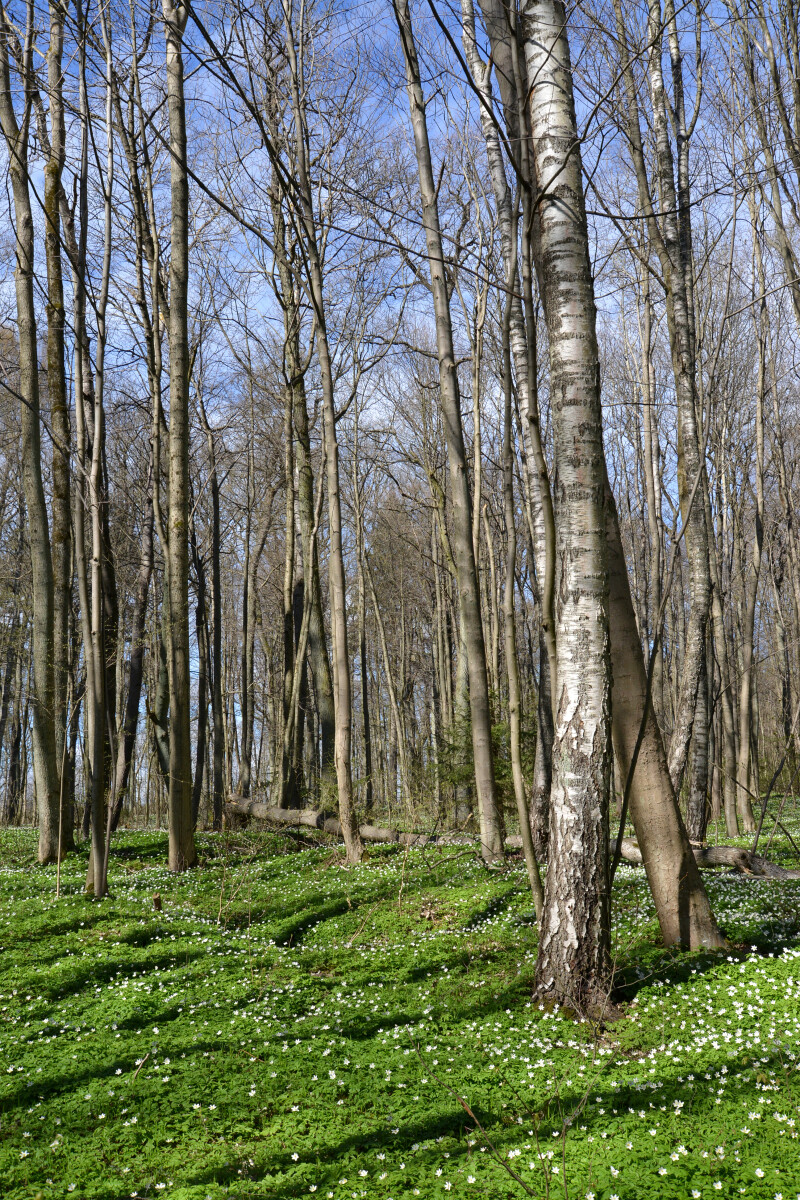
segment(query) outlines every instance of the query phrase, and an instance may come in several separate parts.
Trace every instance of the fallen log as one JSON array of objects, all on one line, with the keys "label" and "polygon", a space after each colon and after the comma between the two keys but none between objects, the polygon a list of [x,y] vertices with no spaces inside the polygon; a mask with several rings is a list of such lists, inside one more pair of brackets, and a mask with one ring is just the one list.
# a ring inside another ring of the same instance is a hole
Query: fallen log
[{"label": "fallen log", "polygon": [[[321,810],[307,809],[283,809],[252,800],[235,798],[226,804],[226,811],[230,816],[242,818],[250,817],[279,825],[310,827],[341,838],[342,832],[340,821]],[[692,850],[699,867],[726,866],[746,876],[787,880],[800,879],[800,870],[792,870],[781,867],[756,854],[738,847],[724,846],[693,846]],[[431,833],[409,832],[365,824],[359,827],[360,836],[364,842],[400,844],[411,847],[429,845],[477,845],[477,837],[463,833]],[[641,852],[635,840],[626,838],[621,841],[621,857],[628,862],[641,865],[643,861]],[[519,835],[513,835],[505,839],[506,849],[522,849],[522,840]]]},{"label": "fallen log", "polygon": [[[342,836],[341,824],[337,818],[327,815],[323,810],[303,809],[283,809],[255,801],[235,798],[226,804],[226,812],[233,817],[251,817],[280,825],[311,827],[338,837]],[[417,832],[407,832],[365,824],[358,827],[362,841],[378,843],[396,843],[409,846],[420,846],[430,844],[461,845],[474,845],[478,839],[470,835],[461,833],[428,834]],[[522,839],[517,839],[520,846]]]},{"label": "fallen log", "polygon": [[[693,846],[692,850],[699,867],[727,866],[744,875],[756,878],[768,878],[785,880],[800,879],[800,870],[786,869],[760,856],[740,847],[726,846]],[[636,842],[631,839],[623,839],[621,845],[621,856],[625,861],[642,864],[642,854]]]}]

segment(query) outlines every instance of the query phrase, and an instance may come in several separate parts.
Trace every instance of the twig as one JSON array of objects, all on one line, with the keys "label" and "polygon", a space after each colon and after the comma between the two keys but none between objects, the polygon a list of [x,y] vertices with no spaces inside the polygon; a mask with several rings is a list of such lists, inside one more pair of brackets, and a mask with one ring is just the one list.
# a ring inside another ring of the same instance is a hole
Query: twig
[{"label": "twig", "polygon": [[348,948],[352,946],[354,942],[364,928],[369,917],[379,905],[380,901],[373,905],[372,905],[368,911],[350,940],[345,944]]},{"label": "twig", "polygon": [[794,840],[791,836],[788,831],[783,824],[778,821],[777,824],[778,826],[787,838],[797,854],[800,856],[800,850]]},{"label": "twig", "polygon": [[434,1081],[452,1095],[461,1107],[469,1116],[481,1133],[493,1156],[498,1163],[523,1189],[528,1195],[533,1196],[537,1195],[501,1156],[491,1141],[485,1129],[467,1102],[453,1089],[429,1070],[419,1048],[419,1044],[415,1042],[414,1046],[415,1052],[428,1073]]},{"label": "twig", "polygon": [[134,1083],[140,1071],[147,1060],[151,1056],[149,1051],[145,1056],[139,1063],[132,1079],[130,1083]]}]

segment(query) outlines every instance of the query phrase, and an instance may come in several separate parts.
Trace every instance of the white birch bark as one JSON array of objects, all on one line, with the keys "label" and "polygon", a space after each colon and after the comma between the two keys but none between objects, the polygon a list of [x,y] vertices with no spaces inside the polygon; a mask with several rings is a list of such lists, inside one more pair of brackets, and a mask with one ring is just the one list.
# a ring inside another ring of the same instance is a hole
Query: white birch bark
[{"label": "white birch bark", "polygon": [[565,10],[560,0],[529,0],[522,8],[522,34],[530,98],[530,118],[539,205],[538,256],[550,345],[551,401],[555,462],[554,503],[556,523],[556,651],[557,679],[548,867],[537,969],[537,988],[582,1010],[598,1009],[606,1002],[610,985],[608,821],[611,780],[611,687],[607,551],[605,537],[604,460],[594,299]]}]

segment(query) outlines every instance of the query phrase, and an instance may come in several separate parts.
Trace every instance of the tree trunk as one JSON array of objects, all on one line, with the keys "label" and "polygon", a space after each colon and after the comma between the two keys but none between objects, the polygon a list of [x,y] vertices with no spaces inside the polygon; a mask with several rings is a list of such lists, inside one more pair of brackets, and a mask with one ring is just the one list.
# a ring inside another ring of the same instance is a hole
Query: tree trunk
[{"label": "tree trunk", "polygon": [[0,700],[0,760],[5,742],[5,735],[14,679],[16,672],[16,660],[18,656],[17,637],[22,627],[15,621],[11,627],[6,654],[6,663],[3,677],[2,696]]},{"label": "tree trunk", "polygon": [[356,534],[357,604],[357,622],[361,691],[364,793],[364,815],[367,821],[371,820],[374,804],[374,792],[368,680],[368,668],[366,626],[365,552],[362,495],[359,477],[358,448],[359,427],[358,422],[358,410],[356,410],[352,464],[353,503]]},{"label": "tree trunk", "polygon": [[[198,390],[198,407],[208,449],[210,474],[211,515],[212,628],[211,645],[211,673],[213,734],[211,794],[212,814],[212,828],[217,831],[221,830],[224,799],[224,765],[225,741],[223,712],[222,647],[223,620],[220,552],[220,494],[215,441],[206,413],[202,393]],[[242,703],[243,726],[250,713]],[[247,762],[246,782],[249,793],[249,756]],[[252,692],[252,687],[247,697],[249,702]]]},{"label": "tree trunk", "polygon": [[135,588],[131,630],[131,645],[126,702],[119,740],[113,784],[112,807],[112,832],[118,826],[129,785],[138,724],[144,668],[145,648],[145,632],[150,582],[153,570],[154,525],[152,491],[152,461],[143,528],[139,570]]},{"label": "tree trunk", "polygon": [[406,742],[397,696],[397,691],[391,671],[391,664],[386,636],[385,625],[376,593],[372,571],[367,554],[364,551],[363,567],[368,584],[383,658],[386,686],[392,717],[394,733],[391,746],[396,747],[399,763],[401,792],[410,817],[413,810]]},{"label": "tree trunk", "polygon": [[439,221],[437,194],[427,128],[424,98],[408,2],[404,0],[392,0],[404,54],[407,88],[414,136],[436,328],[440,394],[447,443],[454,518],[453,544],[461,611],[464,623],[468,670],[474,770],[483,853],[489,864],[503,858],[503,823],[495,786],[487,662],[472,527],[473,516],[461,417],[461,409],[442,239]]},{"label": "tree trunk", "polygon": [[[50,37],[47,55],[47,73],[50,123],[49,154],[44,173],[45,250],[47,266],[47,378],[51,424],[53,431],[52,486],[52,548],[54,587],[54,715],[57,763],[61,772],[67,735],[67,699],[69,675],[69,626],[72,597],[71,512],[70,497],[70,454],[71,434],[65,364],[63,275],[61,253],[60,203],[65,149],[62,60],[65,9],[51,0],[49,7]],[[72,796],[61,781],[61,837],[62,851],[73,846]]]},{"label": "tree trunk", "polygon": [[169,621],[169,604],[167,590],[165,586],[162,602],[161,629],[158,636],[158,650],[153,703],[148,709],[159,772],[165,787],[169,789],[170,768],[169,689],[169,670],[165,631]]},{"label": "tree trunk", "polygon": [[503,396],[504,400],[503,455],[504,522],[507,547],[503,610],[505,653],[508,691],[509,735],[513,785],[526,867],[538,921],[542,921],[544,902],[543,888],[535,851],[521,758],[520,738],[522,717],[521,710],[521,695],[516,637],[515,586],[517,544],[513,487],[512,404],[511,398],[512,380],[510,338],[511,295],[516,274],[516,256],[512,256],[506,280],[507,295],[503,324]]},{"label": "tree trunk", "polygon": [[[652,306],[649,287],[650,283],[648,271],[642,267],[643,311],[641,336],[642,352],[641,379],[643,408],[643,461],[646,491],[649,546],[650,611],[654,620],[661,610],[662,592],[662,556],[663,528],[661,498],[660,448],[656,407],[656,380],[652,354]],[[657,719],[663,721],[663,657],[659,652],[654,663],[652,686],[652,696]],[[648,632],[651,637],[654,631],[650,628]]]},{"label": "tree trunk", "polygon": [[702,844],[705,840],[709,811],[709,797],[708,793],[709,771],[709,703],[706,659],[703,664],[698,684],[697,707],[693,727],[692,752],[686,826],[688,836],[693,843]]},{"label": "tree trunk", "polygon": [[[91,787],[90,850],[86,888],[99,898],[106,895],[112,809],[108,799],[111,781],[111,750],[114,734],[115,677],[107,656],[107,644],[116,634],[116,596],[113,597],[113,634],[109,635],[106,559],[108,554],[107,483],[105,476],[105,355],[107,339],[106,319],[111,275],[112,204],[114,169],[112,122],[112,64],[111,31],[104,11],[100,15],[100,27],[104,49],[106,165],[102,186],[103,204],[103,251],[101,276],[93,298],[97,328],[94,385],[92,389],[82,293],[79,321],[82,337],[76,375],[80,408],[76,425],[86,490],[76,509],[88,508],[91,524],[90,595],[88,621],[84,618],[84,658],[91,661],[91,672],[87,671],[88,739]],[[88,223],[85,186],[87,159],[85,141],[82,162],[81,264],[85,264],[85,233]],[[85,134],[88,130],[88,109],[85,82],[85,58],[81,58],[81,111]],[[82,510],[76,523],[83,539]],[[87,473],[87,452],[91,455]],[[85,575],[85,561],[80,570]]]},{"label": "tree trunk", "polygon": [[[292,769],[294,754],[293,720],[294,716],[292,705],[294,677],[300,665],[295,663],[295,618],[294,599],[295,535],[295,506],[292,402],[291,389],[287,387],[284,399],[284,479],[285,513],[283,604],[283,751],[281,756],[279,786],[274,790],[283,808],[297,808],[296,779]],[[240,787],[242,795],[248,794]],[[292,736],[286,736],[288,729]]]},{"label": "tree trunk", "polygon": [[334,794],[336,785],[335,748],[335,727],[333,687],[322,603],[318,542],[310,535],[314,524],[314,483],[307,402],[303,371],[301,367],[298,337],[301,316],[299,298],[282,243],[284,224],[279,205],[273,205],[274,218],[285,322],[286,343],[292,395],[297,485],[297,498],[305,588],[309,589],[312,603],[308,642],[308,660],[319,710],[322,746],[321,787],[324,801],[329,801]]},{"label": "tree trunk", "polygon": [[207,606],[207,587],[205,565],[199,552],[194,519],[190,517],[190,549],[195,572],[197,589],[197,602],[195,612],[195,622],[198,659],[198,674],[197,697],[198,710],[194,776],[192,790],[192,817],[193,829],[197,828],[204,783],[207,753],[209,650]]},{"label": "tree trunk", "polygon": [[[662,231],[656,242],[667,287],[667,312],[678,419],[678,485],[691,581],[691,605],[684,650],[679,697],[669,755],[670,772],[676,791],[680,791],[691,738],[700,676],[706,651],[706,628],[711,597],[708,534],[703,496],[707,485],[698,429],[697,373],[692,274],[691,214],[688,171],[689,138],[684,125],[682,70],[671,27],[674,16],[671,0],[666,0],[665,15],[673,67],[674,109],[670,107],[662,74],[662,44],[665,25],[661,10],[661,0],[648,0],[648,67],[656,150],[656,171],[663,215]],[[677,156],[673,155],[669,132],[674,125],[677,135]]]},{"label": "tree trunk", "polygon": [[[674,26],[674,9],[670,0],[665,3],[666,20],[662,20],[661,0],[648,0],[647,67],[655,145],[655,170],[659,203],[653,206],[640,126],[639,103],[623,10],[619,0],[614,3],[618,41],[623,52],[622,71],[626,109],[626,128],[637,184],[639,203],[649,241],[658,256],[666,290],[666,307],[677,408],[678,489],[691,579],[691,603],[669,758],[670,773],[676,790],[680,792],[697,706],[697,690],[706,649],[706,629],[711,598],[711,585],[706,507],[707,484],[698,431],[697,370],[694,313],[689,148],[691,131],[685,121],[681,54]],[[662,66],[664,29],[668,27],[675,108],[665,90]],[[674,130],[677,144],[677,171],[669,131]]]},{"label": "tree trunk", "polygon": [[[372,818],[374,806],[374,791],[371,726],[370,721],[369,685],[366,628],[366,612],[363,563],[360,559],[358,582],[358,623],[359,659],[361,682],[362,726],[364,761],[364,815],[368,822]],[[361,550],[363,555],[363,544]]]},{"label": "tree trunk", "polygon": [[[766,306],[766,275],[763,267],[755,205],[750,194],[751,223],[757,270],[755,284],[763,297],[753,317],[758,354],[758,374],[756,390],[756,452],[755,475],[756,504],[750,572],[745,588],[742,628],[742,668],[739,693],[739,747],[736,776],[737,784],[737,811],[744,833],[754,833],[756,826],[748,783],[748,775],[750,764],[751,732],[753,725],[754,645],[756,610],[761,570],[764,520],[764,403],[766,391],[766,354],[769,335]],[[757,760],[752,763],[757,776]]]},{"label": "tree trunk", "polygon": [[523,7],[522,33],[531,99],[530,116],[534,159],[540,197],[537,253],[549,336],[552,422],[554,435],[556,544],[560,576],[556,595],[556,708],[548,865],[536,976],[538,993],[553,996],[580,1011],[599,1011],[606,1004],[611,984],[608,829],[611,776],[611,681],[609,628],[608,565],[605,530],[604,461],[594,299],[565,10],[560,0],[529,0]]},{"label": "tree trunk", "polygon": [[23,711],[27,702],[23,699],[23,673],[22,655],[19,655],[16,663],[14,706],[11,728],[8,762],[6,819],[9,825],[15,824],[19,816],[20,809],[21,779],[20,763],[23,728]]},{"label": "tree trunk", "polygon": [[304,249],[307,262],[309,296],[314,312],[317,356],[321,382],[328,510],[329,554],[329,583],[332,643],[335,734],[335,762],[340,820],[349,862],[360,862],[363,852],[354,811],[351,766],[352,714],[352,691],[348,647],[345,573],[342,534],[339,457],[336,422],[335,384],[327,330],[323,285],[323,270],[313,209],[310,167],[307,158],[307,133],[302,85],[294,30],[286,24],[286,47],[291,79],[291,98],[295,127],[295,149],[298,180],[299,217],[302,224]]},{"label": "tree trunk", "polygon": [[[196,857],[192,819],[192,776],[190,714],[190,672],[188,559],[189,467],[189,384],[188,287],[189,200],[182,42],[189,10],[171,0],[162,0],[165,29],[170,146],[171,220],[169,307],[170,374],[168,564],[169,618],[168,630],[170,723],[169,806],[169,870],[179,873],[195,865]],[[220,615],[217,609],[214,622],[219,623]]]},{"label": "tree trunk", "polygon": [[[510,300],[510,340],[520,406],[525,418],[520,440],[523,470],[527,485],[526,510],[537,579],[536,598],[540,620],[539,656],[540,660],[537,740],[531,810],[532,829],[537,856],[546,859],[551,785],[555,667],[554,585],[555,573],[555,525],[548,467],[542,442],[538,397],[537,323],[534,296],[533,243],[538,217],[533,201],[534,173],[530,157],[528,95],[516,32],[503,0],[480,0],[488,34],[503,105],[507,131],[517,156],[515,166],[522,196],[521,270],[514,269]],[[472,0],[462,0],[465,51],[477,86],[485,101],[481,106],[481,118],[506,267],[517,260],[517,216],[508,184],[499,137],[490,106],[491,93],[489,64],[483,64],[477,51]]]},{"label": "tree trunk", "polygon": [[[629,791],[629,810],[639,844],[665,945],[682,944],[692,949],[721,947],[725,945],[710,908],[708,898],[695,865],[670,778],[663,741],[648,692],[648,681],[633,606],[613,494],[606,478],[606,530],[609,559],[611,635],[613,684],[612,699],[614,754]],[[638,743],[639,748],[632,777],[631,770]]]},{"label": "tree trunk", "polygon": [[[55,721],[54,638],[54,585],[49,525],[42,476],[41,426],[34,291],[34,228],[28,183],[29,107],[20,127],[14,113],[9,62],[9,28],[5,11],[0,8],[0,120],[9,155],[9,170],[14,202],[15,236],[15,284],[19,349],[19,373],[22,476],[28,519],[33,598],[32,644],[33,666],[30,694],[33,719],[34,766],[39,826],[38,860],[43,863],[55,861],[58,855],[59,804],[60,788]],[[27,92],[32,80],[33,30],[33,5],[29,5],[23,57],[23,83]]]}]

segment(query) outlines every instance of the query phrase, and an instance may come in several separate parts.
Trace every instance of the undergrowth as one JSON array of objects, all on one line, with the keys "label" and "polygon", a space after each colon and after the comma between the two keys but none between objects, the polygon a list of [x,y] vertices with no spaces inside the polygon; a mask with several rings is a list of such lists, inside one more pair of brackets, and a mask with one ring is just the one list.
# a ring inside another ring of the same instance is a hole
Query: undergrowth
[{"label": "undergrowth", "polygon": [[[86,858],[80,851],[62,864],[60,900],[55,897],[55,867],[35,867],[35,834],[26,830],[0,831],[0,1188],[4,1200],[121,1200],[129,1198],[276,1200],[313,1194],[330,1200],[449,1197],[623,1200],[696,1197],[800,1198],[800,884],[705,873],[717,916],[732,943],[730,952],[690,955],[663,950],[641,870],[621,865],[613,893],[618,1017],[593,1026],[531,1000],[537,932],[521,863],[490,872],[465,847],[371,849],[366,863],[348,871],[337,848],[266,833],[198,834],[202,867],[179,878],[166,873],[164,833],[121,833],[113,844],[110,899],[98,903],[82,892]],[[778,860],[792,849],[785,838],[770,850]]]}]

